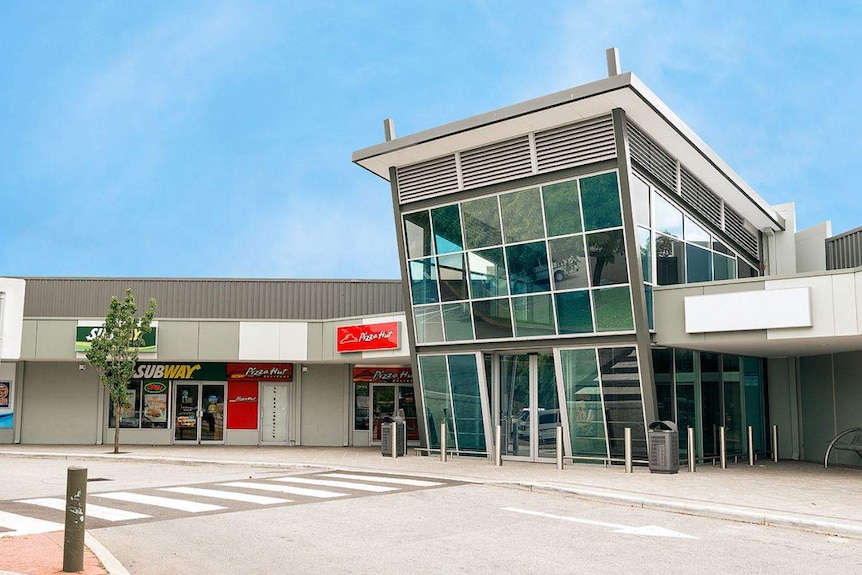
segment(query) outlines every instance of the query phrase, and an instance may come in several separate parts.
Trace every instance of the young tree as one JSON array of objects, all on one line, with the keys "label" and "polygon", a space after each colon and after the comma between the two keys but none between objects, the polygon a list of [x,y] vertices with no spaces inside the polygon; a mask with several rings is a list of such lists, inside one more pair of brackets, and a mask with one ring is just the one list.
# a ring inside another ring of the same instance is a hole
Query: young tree
[{"label": "young tree", "polygon": [[96,369],[101,383],[108,391],[114,414],[114,454],[119,453],[119,440],[121,412],[128,400],[128,384],[134,372],[138,357],[138,349],[143,343],[143,335],[150,331],[156,307],[156,299],[151,299],[147,310],[142,317],[135,317],[138,309],[131,289],[129,287],[122,302],[114,295],[111,300],[103,329],[92,339],[90,349],[85,354],[90,365]]}]

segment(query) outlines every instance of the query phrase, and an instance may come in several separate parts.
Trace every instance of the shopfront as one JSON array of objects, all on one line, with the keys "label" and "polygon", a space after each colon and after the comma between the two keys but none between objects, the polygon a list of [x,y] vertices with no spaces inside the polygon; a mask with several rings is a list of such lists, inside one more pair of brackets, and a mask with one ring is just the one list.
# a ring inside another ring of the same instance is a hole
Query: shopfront
[{"label": "shopfront", "polygon": [[408,441],[417,444],[420,440],[412,371],[409,367],[354,367],[352,371],[352,381],[354,401],[354,431],[365,431],[370,433],[370,443],[380,444],[382,423],[389,418],[399,416],[404,418],[406,424]]}]

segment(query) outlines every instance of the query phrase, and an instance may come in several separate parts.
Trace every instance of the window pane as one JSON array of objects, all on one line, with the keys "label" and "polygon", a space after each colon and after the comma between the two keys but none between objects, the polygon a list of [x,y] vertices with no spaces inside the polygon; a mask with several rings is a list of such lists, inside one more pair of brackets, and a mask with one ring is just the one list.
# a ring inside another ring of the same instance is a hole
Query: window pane
[{"label": "window pane", "polygon": [[408,258],[415,258],[433,255],[433,249],[431,241],[431,229],[429,215],[427,211],[404,215]]},{"label": "window pane", "polygon": [[439,306],[418,307],[414,308],[414,319],[417,343],[420,344],[444,341],[443,332],[442,319]]},{"label": "window pane", "polygon": [[673,392],[674,387],[672,375],[672,365],[673,351],[670,349],[652,349],[654,377],[659,420],[668,420],[675,421],[675,412],[673,400],[674,393]]},{"label": "window pane", "polygon": [[546,245],[544,241],[505,247],[508,265],[510,294],[518,294],[550,291],[550,284]]},{"label": "window pane", "polygon": [[457,450],[485,452],[485,439],[478,373],[475,355],[449,355],[448,359],[452,398],[457,434]]},{"label": "window pane", "polygon": [[369,430],[369,383],[355,383],[354,430]]},{"label": "window pane", "polygon": [[652,282],[652,244],[651,240],[652,236],[650,230],[642,228],[638,228],[638,243],[641,261],[643,280],[646,282]]},{"label": "window pane", "polygon": [[570,436],[573,455],[590,456],[607,456],[607,451],[603,412],[595,349],[578,349],[576,350],[560,350],[560,357],[565,397],[565,403],[568,415]]},{"label": "window pane", "polygon": [[684,219],[684,239],[689,242],[704,248],[709,248],[711,244],[711,236],[705,229],[691,219],[686,216]]},{"label": "window pane", "polygon": [[446,341],[460,341],[473,339],[472,320],[469,303],[446,304],[443,305],[443,320],[445,337]]},{"label": "window pane", "polygon": [[597,331],[621,331],[633,329],[633,319],[631,307],[631,300],[629,286],[593,290],[593,295],[595,307]]},{"label": "window pane", "polygon": [[544,237],[544,231],[540,193],[538,188],[535,188],[506,194],[500,196],[500,202],[502,215],[504,236],[506,243],[538,239]]},{"label": "window pane", "polygon": [[653,296],[653,286],[644,283],[645,297],[645,301],[648,323],[648,329],[653,330],[654,328]]},{"label": "window pane", "polygon": [[463,250],[463,244],[461,234],[461,228],[458,204],[432,209],[431,215],[435,237],[435,243],[438,254],[446,253]]},{"label": "window pane", "polygon": [[[152,386],[151,390],[147,389],[147,385],[143,385],[142,408],[141,426],[144,428],[156,428],[167,429],[168,425],[168,391],[169,382],[165,379],[163,388],[159,389]],[[155,383],[151,379],[150,383]]]},{"label": "window pane", "polygon": [[661,234],[657,234],[655,243],[656,259],[656,280],[659,285],[670,285],[684,283],[684,278],[685,246],[683,242]]},{"label": "window pane", "polygon": [[654,229],[679,238],[683,237],[683,213],[658,194],[653,195],[655,214],[655,222]]},{"label": "window pane", "polygon": [[713,254],[714,278],[715,281],[730,279],[735,279],[737,274],[737,263],[735,258],[726,256],[719,254]]},{"label": "window pane", "polygon": [[502,238],[497,198],[494,196],[466,202],[461,205],[464,222],[466,248],[478,248],[502,244]]},{"label": "window pane", "polygon": [[486,250],[467,253],[472,298],[480,298],[508,295],[506,270],[504,261],[502,248],[494,248]]},{"label": "window pane", "polygon": [[429,259],[413,261],[409,262],[412,296],[412,301],[414,305],[430,303],[435,303],[439,301],[439,297],[437,289],[437,275],[434,257]]},{"label": "window pane", "polygon": [[624,458],[625,450],[624,431],[626,427],[631,428],[633,458],[643,459],[647,457],[645,430],[645,419],[641,397],[639,370],[635,348],[612,348],[610,349],[599,349],[600,370],[607,418],[608,437],[611,455],[616,458]]},{"label": "window pane", "polygon": [[501,299],[485,300],[472,303],[473,315],[477,339],[511,338],[513,335],[511,315],[508,298],[499,298]]},{"label": "window pane", "polygon": [[556,334],[555,325],[550,294],[513,298],[512,303],[516,337],[524,337]]},{"label": "window pane", "polygon": [[650,227],[650,187],[642,180],[636,176],[631,179],[630,187],[635,210],[635,220],[636,224],[646,227]]},{"label": "window pane", "polygon": [[584,219],[584,226],[587,231],[622,226],[620,203],[616,172],[580,179],[581,203]]},{"label": "window pane", "polygon": [[[120,428],[140,428],[141,418],[141,395],[140,393],[141,381],[136,381],[127,384],[127,399],[120,409]],[[113,402],[111,402],[111,407],[109,417],[109,427],[113,428],[115,425],[115,416]]]},{"label": "window pane", "polygon": [[585,261],[584,242],[583,236],[578,235],[549,240],[549,245],[553,271],[554,290],[561,290],[588,287],[587,266]]},{"label": "window pane", "polygon": [[454,441],[446,360],[445,356],[418,356],[420,376],[420,382],[422,390],[428,436],[429,447],[433,449],[440,449],[440,427],[442,422],[447,421],[447,445],[456,445]]},{"label": "window pane", "polygon": [[582,231],[581,227],[580,210],[578,196],[577,181],[571,181],[545,186],[542,189],[548,236],[566,235]]},{"label": "window pane", "polygon": [[587,235],[587,251],[589,256],[590,266],[591,285],[596,286],[628,283],[628,272],[626,262],[625,248],[622,229],[613,231],[601,232]]},{"label": "window pane", "polygon": [[738,258],[738,277],[743,278],[758,277],[758,273],[756,269],[751,266],[740,258]]},{"label": "window pane", "polygon": [[590,333],[594,331],[592,313],[590,303],[589,291],[585,291],[568,292],[555,294],[558,321],[560,334]]},{"label": "window pane", "polygon": [[704,249],[688,243],[686,250],[686,259],[687,283],[695,283],[712,281],[712,253]]},{"label": "window pane", "polygon": [[721,242],[716,239],[714,239],[712,243],[712,249],[717,252],[727,255],[732,256],[734,255],[732,251],[726,246]]},{"label": "window pane", "polygon": [[467,280],[463,254],[452,254],[438,257],[438,271],[440,283],[440,295],[442,301],[454,301],[467,299]]}]

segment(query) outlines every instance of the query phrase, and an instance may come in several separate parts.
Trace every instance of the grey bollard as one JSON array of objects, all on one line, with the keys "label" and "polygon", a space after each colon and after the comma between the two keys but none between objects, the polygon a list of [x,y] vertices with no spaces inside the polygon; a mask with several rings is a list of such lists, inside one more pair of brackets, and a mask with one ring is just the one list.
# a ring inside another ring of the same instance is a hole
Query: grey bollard
[{"label": "grey bollard", "polygon": [[687,427],[688,451],[688,466],[690,472],[696,472],[696,457],[695,434],[695,430],[691,427]]},{"label": "grey bollard", "polygon": [[78,572],[83,570],[84,549],[86,514],[87,476],[88,472],[87,468],[77,467],[69,467],[67,471],[67,479],[65,525],[63,557],[63,572]]},{"label": "grey bollard", "polygon": [[754,451],[753,430],[753,426],[748,426],[747,430],[748,436],[748,445],[749,465],[753,467],[756,459]]},{"label": "grey bollard", "polygon": [[626,427],[624,431],[624,442],[625,448],[624,457],[625,455],[624,463],[624,467],[625,473],[633,473],[632,454],[632,447],[631,428]]},{"label": "grey bollard", "polygon": [[772,444],[773,460],[776,464],[779,460],[778,451],[778,429],[776,424],[773,424],[772,429]]},{"label": "grey bollard", "polygon": [[721,469],[726,469],[727,465],[726,450],[726,431],[724,426],[719,428],[720,434],[720,465]]},{"label": "grey bollard", "polygon": [[447,447],[446,443],[447,441],[446,428],[446,424],[444,421],[441,425],[440,445],[441,447],[441,462],[447,462]]},{"label": "grey bollard", "polygon": [[502,447],[501,443],[502,439],[502,426],[497,424],[495,434],[495,466],[502,466]]},{"label": "grey bollard", "polygon": [[562,426],[556,426],[556,455],[557,469],[561,471],[564,467],[563,462],[563,430]]},{"label": "grey bollard", "polygon": [[398,424],[394,421],[390,423],[391,429],[391,437],[390,435],[391,443],[392,457],[397,459],[398,455],[397,427]]}]

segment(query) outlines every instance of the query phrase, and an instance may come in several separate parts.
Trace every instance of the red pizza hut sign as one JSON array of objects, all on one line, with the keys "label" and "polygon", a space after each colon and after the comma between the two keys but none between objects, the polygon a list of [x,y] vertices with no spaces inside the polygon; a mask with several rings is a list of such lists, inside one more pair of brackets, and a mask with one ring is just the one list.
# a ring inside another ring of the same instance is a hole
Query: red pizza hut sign
[{"label": "red pizza hut sign", "polygon": [[337,352],[341,353],[361,351],[395,349],[399,348],[398,335],[398,322],[388,322],[386,323],[368,324],[338,327],[336,336],[337,346]]},{"label": "red pizza hut sign", "polygon": [[293,364],[289,363],[229,363],[227,366],[227,376],[228,380],[233,382],[254,381],[275,381],[288,382],[293,381]]}]

